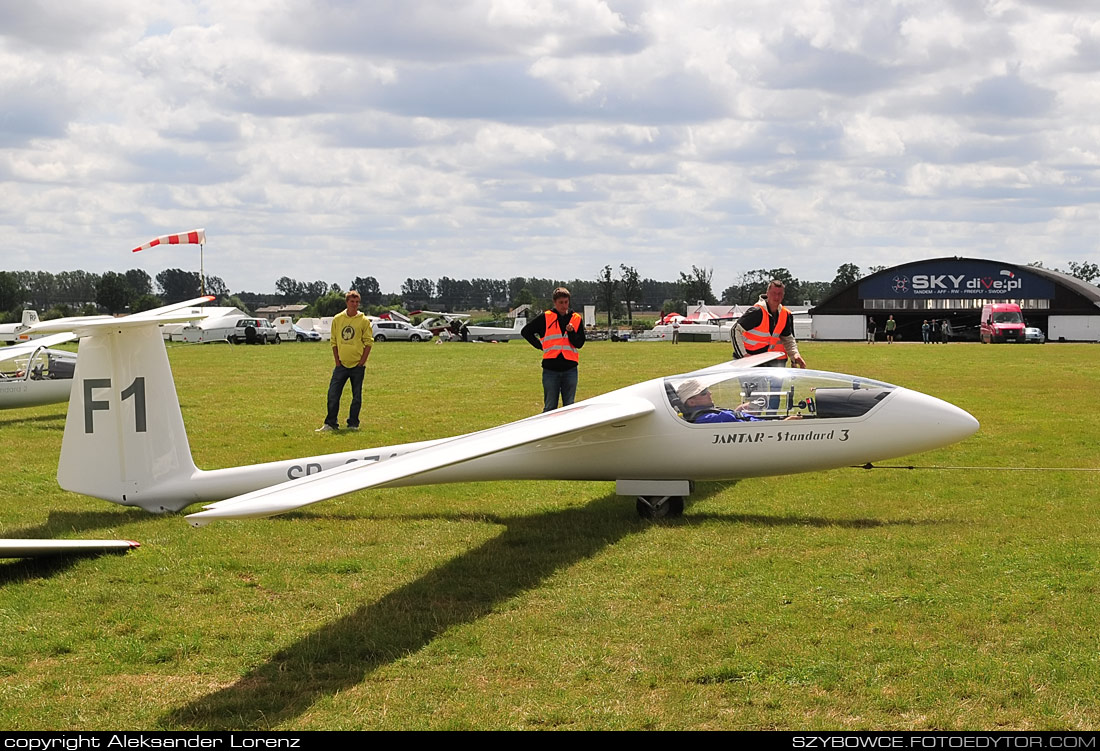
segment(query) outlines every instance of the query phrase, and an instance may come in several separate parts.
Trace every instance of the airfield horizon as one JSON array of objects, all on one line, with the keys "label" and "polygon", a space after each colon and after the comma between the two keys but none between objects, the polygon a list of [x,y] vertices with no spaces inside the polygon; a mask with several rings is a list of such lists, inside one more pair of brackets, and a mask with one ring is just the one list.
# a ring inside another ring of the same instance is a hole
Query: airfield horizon
[{"label": "airfield horizon", "polygon": [[[329,501],[283,518],[189,528],[181,515],[156,516],[59,490],[55,477],[65,404],[0,414],[0,457],[8,468],[0,498],[0,524],[6,537],[122,537],[140,540],[142,549],[123,556],[0,563],[0,728],[16,729],[1092,729],[1100,722],[1095,624],[1100,620],[1096,476],[1087,472],[1012,472],[1022,466],[1099,469],[1096,344],[910,346],[801,341],[810,368],[862,375],[928,393],[967,409],[982,423],[978,434],[955,446],[895,463],[1000,469],[838,471],[698,485],[681,520],[645,523],[607,482],[501,482],[367,491]],[[385,343],[373,350],[365,382],[362,432],[317,436],[331,360],[329,347],[296,342],[287,346],[169,345],[169,355],[196,464],[206,469],[466,433],[538,412],[542,397],[538,354],[525,344]],[[729,359],[728,343],[590,342],[582,351],[578,401],[648,378],[685,372]]]}]

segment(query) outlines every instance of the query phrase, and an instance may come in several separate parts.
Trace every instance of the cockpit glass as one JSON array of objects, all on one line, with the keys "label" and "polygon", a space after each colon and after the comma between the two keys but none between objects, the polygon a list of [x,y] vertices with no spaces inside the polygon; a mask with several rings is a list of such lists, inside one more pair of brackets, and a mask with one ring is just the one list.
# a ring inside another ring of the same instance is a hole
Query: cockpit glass
[{"label": "cockpit glass", "polygon": [[838,418],[858,417],[868,412],[897,386],[865,378],[812,370],[769,368],[756,368],[748,371],[702,373],[665,378],[665,390],[671,406],[684,419],[690,422],[723,422],[765,420]]}]

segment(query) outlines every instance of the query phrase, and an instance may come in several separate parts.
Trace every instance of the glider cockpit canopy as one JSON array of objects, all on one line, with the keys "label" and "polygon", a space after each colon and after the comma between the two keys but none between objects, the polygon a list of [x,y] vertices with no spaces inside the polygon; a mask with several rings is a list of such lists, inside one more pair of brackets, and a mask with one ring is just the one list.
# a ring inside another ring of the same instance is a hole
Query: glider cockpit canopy
[{"label": "glider cockpit canopy", "polygon": [[738,410],[766,419],[782,419],[796,415],[803,418],[850,418],[865,415],[895,389],[894,385],[856,376],[840,376],[835,373],[811,370],[761,367],[749,371],[741,370],[669,377],[665,379],[665,392],[674,411],[682,414],[684,410],[679,394],[691,392],[683,386],[692,379],[709,391],[716,408]]}]

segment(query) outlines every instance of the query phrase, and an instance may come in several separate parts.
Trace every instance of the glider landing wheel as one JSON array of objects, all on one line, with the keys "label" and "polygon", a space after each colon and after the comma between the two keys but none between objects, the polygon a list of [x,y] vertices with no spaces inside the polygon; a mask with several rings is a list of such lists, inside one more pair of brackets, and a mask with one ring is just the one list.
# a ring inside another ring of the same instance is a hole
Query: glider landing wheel
[{"label": "glider landing wheel", "polygon": [[679,517],[683,515],[684,506],[684,496],[637,496],[636,509],[641,518],[653,520]]}]

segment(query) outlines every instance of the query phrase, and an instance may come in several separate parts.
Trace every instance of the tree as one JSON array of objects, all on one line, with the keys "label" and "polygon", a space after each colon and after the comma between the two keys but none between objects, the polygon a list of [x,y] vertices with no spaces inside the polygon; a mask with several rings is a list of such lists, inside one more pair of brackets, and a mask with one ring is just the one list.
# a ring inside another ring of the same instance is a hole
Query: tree
[{"label": "tree", "polygon": [[1096,263],[1086,262],[1079,263],[1071,260],[1068,264],[1070,274],[1086,282],[1091,283],[1100,278],[1100,267]]},{"label": "tree", "polygon": [[219,276],[206,276],[205,283],[205,294],[214,296],[219,299],[224,299],[229,297],[229,290],[226,284]]},{"label": "tree", "polygon": [[19,281],[15,274],[7,271],[0,271],[0,311],[10,312],[22,306],[26,300],[26,291],[23,285]]},{"label": "tree", "polygon": [[163,306],[161,299],[151,294],[143,294],[133,299],[130,305],[130,312],[133,313],[156,309]]},{"label": "tree", "polygon": [[346,304],[345,295],[339,292],[328,292],[317,298],[312,305],[312,314],[317,317],[334,316],[346,308]]},{"label": "tree", "polygon": [[243,301],[239,295],[233,295],[227,297],[225,301],[227,307],[234,307],[239,309],[247,314],[251,315],[251,308]]},{"label": "tree", "polygon": [[124,275],[114,272],[108,271],[101,276],[96,291],[96,303],[109,313],[114,314],[125,312],[132,300],[136,297],[129,283]]},{"label": "tree", "polygon": [[443,310],[452,311],[464,309],[468,305],[467,301],[471,295],[472,287],[470,282],[466,280],[457,280],[442,276],[437,282],[436,289],[438,300]]},{"label": "tree", "polygon": [[416,308],[421,308],[430,307],[430,303],[434,296],[434,284],[431,280],[426,278],[418,279],[407,278],[402,285],[401,294],[409,307]]},{"label": "tree", "polygon": [[360,293],[364,305],[377,305],[381,303],[382,295],[378,281],[372,275],[364,278],[356,276],[349,289],[354,289]]},{"label": "tree", "polygon": [[53,304],[57,297],[57,284],[54,275],[48,271],[28,272],[25,284],[30,300],[35,310],[48,310]]},{"label": "tree", "polygon": [[96,292],[96,285],[99,279],[98,275],[81,270],[69,272],[60,272],[56,276],[58,301],[74,306],[82,306],[94,300]]},{"label": "tree", "polygon": [[616,294],[619,282],[612,277],[611,265],[606,265],[600,273],[596,280],[600,294],[600,303],[606,306],[608,318],[608,330],[612,325],[612,316],[616,301]]},{"label": "tree", "polygon": [[633,305],[638,301],[641,291],[641,283],[639,274],[635,268],[621,263],[620,267],[621,275],[620,279],[621,291],[627,309],[628,323],[632,325],[632,313]]},{"label": "tree", "polygon": [[834,292],[845,288],[857,282],[861,277],[860,268],[854,264],[846,263],[838,267],[836,274],[832,282],[831,288]]},{"label": "tree", "polygon": [[811,301],[815,303],[819,303],[830,295],[833,290],[831,283],[827,282],[820,281],[816,282],[802,282],[800,287],[802,294],[802,299]]},{"label": "tree", "polygon": [[151,295],[153,291],[152,280],[146,271],[139,269],[131,269],[123,273],[132,291],[135,298],[144,295]]},{"label": "tree", "polygon": [[711,286],[713,274],[713,269],[705,269],[692,265],[691,273],[680,272],[679,282],[682,294],[685,299],[692,302],[701,301],[705,304],[715,304],[717,301],[713,294]]},{"label": "tree", "polygon": [[276,288],[283,296],[283,302],[287,304],[293,304],[307,299],[304,292],[304,286],[298,281],[287,276],[283,276],[278,279],[275,284]]},{"label": "tree", "polygon": [[302,300],[304,301],[316,298],[330,292],[337,292],[343,294],[343,292],[338,285],[324,282],[319,280],[301,285]]},{"label": "tree", "polygon": [[686,300],[669,298],[662,302],[661,309],[662,315],[666,315],[675,312],[686,316],[687,308]]},{"label": "tree", "polygon": [[166,304],[185,301],[194,298],[199,297],[202,286],[201,278],[197,272],[190,272],[179,269],[166,269],[156,275],[156,281],[160,291],[160,295],[164,300]]}]

